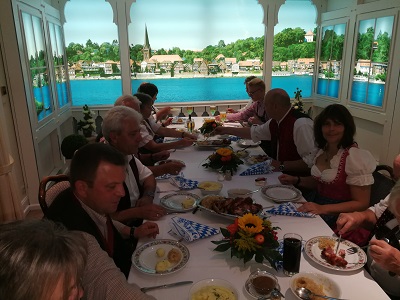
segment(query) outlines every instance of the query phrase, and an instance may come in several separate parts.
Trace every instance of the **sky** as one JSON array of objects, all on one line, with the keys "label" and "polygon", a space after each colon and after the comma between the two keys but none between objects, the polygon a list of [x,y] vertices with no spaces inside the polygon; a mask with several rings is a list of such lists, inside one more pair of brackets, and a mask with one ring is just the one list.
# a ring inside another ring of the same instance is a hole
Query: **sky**
[{"label": "sky", "polygon": [[[129,44],[144,44],[144,37],[145,25],[147,26],[151,48],[155,50],[160,48],[169,49],[176,47],[187,50],[201,50],[209,45],[217,45],[221,39],[227,44],[250,37],[259,37],[264,34],[263,15],[263,10],[257,0],[137,0],[132,4],[130,13],[131,21],[129,28]],[[71,0],[66,3],[65,12],[66,23],[64,27],[66,44],[72,42],[85,44],[89,38],[96,43],[110,42],[118,38],[116,25],[112,22],[113,18],[110,4],[104,0]],[[306,31],[315,29],[316,9],[308,0],[288,0],[281,8],[278,17],[278,23],[275,29],[275,33],[289,27],[301,27]]]}]

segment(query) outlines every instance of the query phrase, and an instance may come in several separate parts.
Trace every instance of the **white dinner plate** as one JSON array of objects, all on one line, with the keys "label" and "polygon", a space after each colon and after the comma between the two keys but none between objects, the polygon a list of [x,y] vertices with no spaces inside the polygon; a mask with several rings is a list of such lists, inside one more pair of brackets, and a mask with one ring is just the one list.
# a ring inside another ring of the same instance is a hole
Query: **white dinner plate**
[{"label": "white dinner plate", "polygon": [[[182,212],[183,211],[190,211],[194,209],[197,205],[200,200],[199,196],[195,194],[183,192],[178,192],[176,193],[170,194],[163,196],[160,200],[160,205],[169,210]],[[192,198],[194,201],[192,206],[188,208],[184,208],[182,204],[187,198]]]},{"label": "white dinner plate", "polygon": [[278,203],[287,202],[291,202],[300,200],[302,196],[301,192],[297,189],[291,186],[277,184],[279,185],[271,185],[262,187],[261,192],[262,196],[268,200]]},{"label": "white dinner plate", "polygon": [[169,159],[165,160],[157,161],[154,165],[156,166],[164,164],[170,162],[179,162],[185,165],[185,163],[183,161],[179,160],[172,159]]},{"label": "white dinner plate", "polygon": [[265,161],[269,159],[268,155],[251,155],[245,158],[244,159],[247,165],[252,165],[260,163]]},{"label": "white dinner plate", "polygon": [[256,147],[262,142],[255,142],[251,140],[243,139],[237,141],[238,146],[243,147]]},{"label": "white dinner plate", "polygon": [[187,119],[186,117],[174,117],[171,122],[171,124],[185,124]]},{"label": "white dinner plate", "polygon": [[[135,250],[132,256],[132,262],[133,266],[141,272],[146,274],[159,275],[164,275],[173,273],[181,269],[185,266],[189,259],[190,255],[188,248],[184,245],[176,240],[163,239],[161,240],[156,240],[145,244],[141,246]],[[167,259],[167,253],[172,249],[176,249],[182,253],[181,260],[177,263],[171,265],[171,267],[164,272],[157,273],[155,269],[157,263],[162,260]],[[161,248],[165,249],[165,254],[163,257],[159,257],[156,252]]]},{"label": "white dinner plate", "polygon": [[357,270],[363,267],[367,261],[367,256],[365,252],[358,246],[350,241],[346,240],[342,240],[339,246],[339,250],[341,249],[346,250],[351,247],[358,247],[358,252],[354,254],[350,254],[346,253],[345,259],[348,263],[346,267],[342,267],[334,266],[330,264],[320,256],[322,251],[318,246],[319,242],[321,238],[328,239],[335,241],[334,251],[336,248],[338,238],[330,236],[318,236],[308,240],[305,245],[305,252],[309,258],[318,264],[329,269],[341,271],[352,271]]}]

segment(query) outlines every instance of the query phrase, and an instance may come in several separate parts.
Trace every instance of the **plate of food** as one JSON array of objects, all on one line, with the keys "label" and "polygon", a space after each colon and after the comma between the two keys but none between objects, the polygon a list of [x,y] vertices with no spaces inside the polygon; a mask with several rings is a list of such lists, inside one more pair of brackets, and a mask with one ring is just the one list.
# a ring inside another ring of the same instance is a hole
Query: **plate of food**
[{"label": "plate of food", "polygon": [[187,119],[186,117],[174,117],[171,122],[171,124],[185,124],[185,123]]},{"label": "plate of food", "polygon": [[241,139],[237,141],[238,146],[243,147],[256,147],[262,142],[255,142],[251,140],[245,139]]},{"label": "plate of food", "polygon": [[180,160],[170,159],[166,159],[168,160],[164,160],[158,161],[154,164],[155,166],[162,165],[166,163],[173,162],[179,162],[185,165],[186,164],[182,161]]},{"label": "plate of food", "polygon": [[262,211],[262,207],[260,204],[254,203],[250,197],[242,198],[236,198],[236,199],[224,197],[217,195],[209,195],[202,198],[201,199],[198,205],[199,208],[208,213],[214,215],[219,215],[232,220],[238,217],[242,216],[247,213],[257,214]]},{"label": "plate of food", "polygon": [[209,139],[208,140],[204,140],[198,141],[195,143],[198,147],[222,147],[227,146],[231,144],[231,141],[226,139],[212,139],[214,140]]},{"label": "plate of food", "polygon": [[341,290],[338,284],[330,278],[325,275],[318,273],[313,273],[301,272],[303,273],[298,273],[293,276],[290,281],[290,287],[291,291],[295,294],[298,299],[302,299],[296,294],[296,289],[302,288],[302,287],[306,288],[315,294],[336,298],[341,298]]},{"label": "plate of food", "polygon": [[[352,242],[347,240],[341,240],[338,252],[336,256],[335,251],[337,246],[338,238],[330,236],[318,236],[308,240],[305,245],[305,252],[309,258],[318,264],[329,269],[341,271],[352,271],[357,270],[363,267],[367,261],[367,255],[361,248]],[[353,254],[349,254],[346,250],[353,247],[358,250]]]},{"label": "plate of food", "polygon": [[266,199],[277,203],[288,202],[294,202],[300,200],[302,196],[302,193],[297,189],[291,186],[276,184],[278,185],[273,185],[265,186],[261,188],[261,195]]},{"label": "plate of food", "polygon": [[246,164],[248,165],[252,165],[260,163],[265,161],[269,159],[269,156],[267,155],[251,155],[244,159]]},{"label": "plate of food", "polygon": [[165,195],[160,200],[160,205],[167,209],[167,210],[180,212],[193,210],[197,205],[200,199],[198,195],[190,193],[182,192],[177,192],[177,193]]},{"label": "plate of food", "polygon": [[134,252],[132,256],[132,265],[141,272],[146,274],[161,275],[171,274],[184,268],[188,261],[190,256],[188,248],[181,243],[175,240],[163,239],[159,240],[155,240],[138,247]]}]

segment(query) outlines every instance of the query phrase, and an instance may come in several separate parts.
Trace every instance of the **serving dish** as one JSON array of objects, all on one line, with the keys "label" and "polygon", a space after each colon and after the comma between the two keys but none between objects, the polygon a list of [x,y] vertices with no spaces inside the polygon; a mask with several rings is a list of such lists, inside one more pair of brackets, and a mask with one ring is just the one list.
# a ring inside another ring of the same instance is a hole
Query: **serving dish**
[{"label": "serving dish", "polygon": [[[266,271],[258,270],[253,272],[252,272],[249,277],[245,283],[245,289],[248,294],[253,298],[256,299],[261,299],[263,296],[266,299],[270,298],[272,289],[275,289],[279,291],[280,291],[280,286],[278,282],[278,279],[272,274]],[[271,286],[266,288],[265,283],[259,282],[262,284],[261,285],[254,281],[258,277],[265,277],[269,279],[270,281]]]},{"label": "serving dish", "polygon": [[198,141],[194,144],[197,145],[199,147],[220,147],[229,146],[231,143],[231,141],[226,139],[215,139],[211,140],[211,139],[209,140],[204,140]]},{"label": "serving dish", "polygon": [[251,155],[244,159],[244,160],[247,165],[252,165],[260,163],[265,161],[269,159],[269,156],[267,155]]},{"label": "serving dish", "polygon": [[223,184],[219,182],[215,181],[202,181],[204,182],[200,182],[197,186],[200,190],[202,194],[202,195],[219,194],[221,191],[223,187]]},{"label": "serving dish", "polygon": [[305,252],[308,257],[312,260],[319,265],[329,269],[340,271],[344,272],[357,270],[363,267],[367,261],[367,256],[365,252],[358,246],[352,242],[347,240],[341,240],[339,247],[339,251],[342,249],[346,251],[348,248],[355,247],[358,249],[357,253],[351,254],[346,254],[345,259],[348,263],[346,267],[340,267],[329,264],[326,260],[321,257],[321,251],[322,251],[319,247],[319,241],[322,239],[326,239],[334,241],[335,243],[334,249],[336,249],[337,237],[327,236],[318,236],[308,240],[305,245]]},{"label": "serving dish", "polygon": [[261,194],[265,199],[278,203],[296,201],[300,200],[302,196],[301,191],[296,188],[292,186],[284,185],[276,184],[278,185],[273,185],[265,186],[261,188]]},{"label": "serving dish", "polygon": [[187,119],[186,117],[174,117],[171,122],[171,124],[185,124],[185,123]]},{"label": "serving dish", "polygon": [[254,142],[251,140],[243,139],[241,139],[237,141],[237,145],[241,147],[256,147],[262,142]]},{"label": "serving dish", "polygon": [[[173,273],[178,271],[185,267],[189,259],[190,255],[189,251],[187,247],[181,243],[175,240],[162,239],[160,240],[155,240],[151,242],[145,244],[137,248],[134,252],[132,256],[132,265],[138,270],[143,273],[153,275],[164,275]],[[156,272],[156,266],[158,262],[167,258],[165,257],[159,257],[157,254],[157,249],[163,248],[166,254],[172,249],[175,249],[181,253],[181,259],[177,263],[171,264],[171,267],[166,270],[162,272]]]},{"label": "serving dish", "polygon": [[222,294],[220,299],[235,300],[239,299],[238,292],[234,285],[231,283],[225,280],[216,278],[211,278],[209,279],[205,279],[195,283],[191,288],[189,292],[189,298],[190,300],[199,299],[208,299],[206,298],[196,298],[195,296],[196,292],[198,292],[203,289],[209,288],[210,291],[209,291],[212,295],[219,294],[218,290],[212,290],[212,287],[220,287],[227,291],[228,293],[227,295],[223,295],[227,297],[222,297]]},{"label": "serving dish", "polygon": [[[160,200],[160,205],[167,209],[167,210],[179,212],[190,211],[194,209],[197,205],[201,198],[197,195],[192,193],[180,192],[175,192],[177,193],[170,194],[163,196]],[[193,203],[190,205],[188,205],[188,199],[193,199]]]},{"label": "serving dish", "polygon": [[184,165],[186,164],[183,161],[174,159],[166,159],[168,160],[164,160],[158,161],[154,164],[155,166],[162,165],[166,163],[173,162],[178,162],[183,164]]},{"label": "serving dish", "polygon": [[[313,282],[321,287],[322,287],[323,293],[327,295],[325,296],[337,298],[341,297],[341,290],[339,286],[335,281],[328,277],[322,274],[318,273],[312,273],[303,272],[296,274],[291,278],[290,283],[290,288],[293,293],[298,299],[302,300],[296,293],[295,291],[297,287],[305,287],[309,289],[308,284]],[[316,293],[315,289],[311,291]],[[311,287],[312,289],[312,284]],[[320,299],[322,298],[317,298]]]}]

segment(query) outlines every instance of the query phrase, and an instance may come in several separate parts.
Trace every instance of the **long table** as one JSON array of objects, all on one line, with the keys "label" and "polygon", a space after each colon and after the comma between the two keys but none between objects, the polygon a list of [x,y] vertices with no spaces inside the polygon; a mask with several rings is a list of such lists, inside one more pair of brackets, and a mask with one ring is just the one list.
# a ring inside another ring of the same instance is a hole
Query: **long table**
[{"label": "long table", "polygon": [[[287,300],[297,299],[289,287],[290,277],[285,276],[281,270],[277,271],[265,265],[257,263],[253,260],[245,264],[236,258],[231,258],[229,250],[223,253],[212,251],[216,246],[210,241],[222,239],[222,234],[191,242],[183,242],[189,250],[190,258],[185,267],[177,272],[165,275],[153,275],[145,274],[132,267],[128,281],[133,282],[143,287],[171,283],[179,281],[191,280],[195,282],[209,278],[220,278],[231,282],[237,289],[239,293],[239,299],[253,299],[243,287],[251,272],[258,270],[265,270],[277,276],[281,290]],[[355,271],[345,272],[328,269],[315,263],[303,252],[301,257],[300,272],[308,272],[321,273],[328,276],[341,286],[342,298],[349,299],[390,299],[363,268]],[[287,216],[271,216],[270,220],[274,226],[279,226],[278,235],[279,239],[283,238],[283,234],[291,232],[301,234],[303,241],[318,236],[332,236],[333,232],[318,215],[316,218],[303,218]],[[187,166],[183,169],[184,177],[201,181],[210,180],[217,181],[218,172],[208,170],[201,166],[214,149],[192,146],[172,152],[170,158],[184,161]],[[220,195],[227,196],[227,190],[231,188],[247,188],[253,190],[257,189],[254,179],[260,176],[239,176],[240,172],[247,169],[248,165],[240,165],[238,171],[230,181],[223,181],[223,188]],[[190,212],[181,214],[178,216],[217,228],[224,227],[230,224],[230,220],[199,210],[194,215]],[[179,300],[188,298],[191,285],[185,285],[164,289],[154,290],[146,293],[154,296],[158,299],[170,299]],[[171,229],[169,222],[174,215],[167,215],[158,221],[160,232],[156,239],[176,239],[167,232]],[[253,199],[264,207],[274,205],[274,203],[264,199],[259,192],[253,194]],[[172,190],[177,189],[166,180],[159,180],[157,186],[160,191]],[[274,173],[261,176],[267,177],[267,185],[278,184],[279,171]],[[251,155],[262,154],[262,149],[258,147],[247,149]],[[138,247],[153,240],[145,238],[139,241]],[[168,193],[157,194],[154,202],[158,203],[160,198]],[[195,118],[197,128],[201,126],[202,118]],[[199,189],[187,191],[201,196]],[[240,149],[235,142],[231,144],[235,150]]]}]

